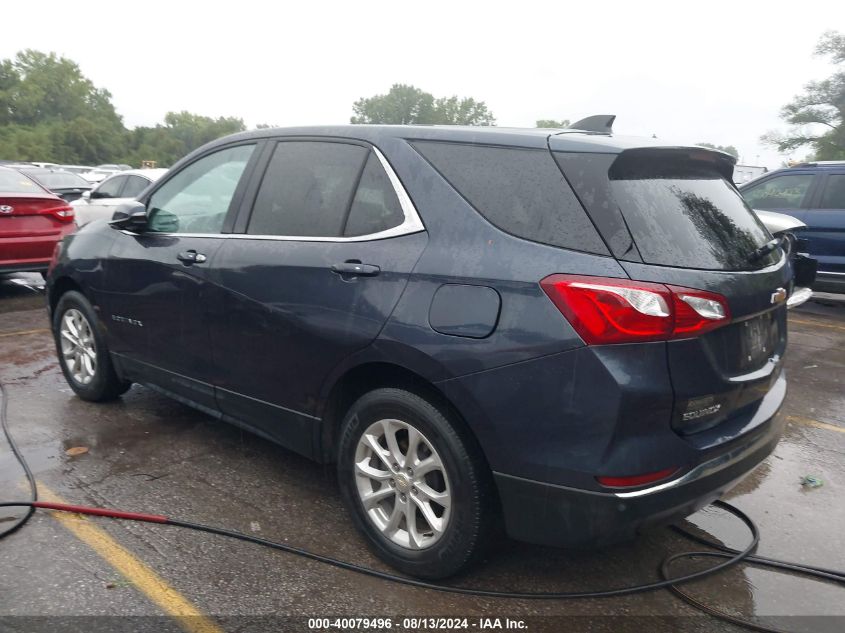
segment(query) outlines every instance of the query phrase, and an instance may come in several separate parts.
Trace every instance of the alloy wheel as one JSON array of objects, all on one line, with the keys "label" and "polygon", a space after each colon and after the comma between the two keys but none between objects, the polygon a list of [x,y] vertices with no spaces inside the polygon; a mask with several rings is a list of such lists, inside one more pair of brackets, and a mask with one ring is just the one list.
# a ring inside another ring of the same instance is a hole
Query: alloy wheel
[{"label": "alloy wheel", "polygon": [[81,385],[87,385],[96,377],[97,363],[96,344],[92,327],[82,312],[72,307],[66,311],[62,317],[60,327],[60,338],[62,355],[69,373],[76,382]]},{"label": "alloy wheel", "polygon": [[451,490],[443,461],[429,440],[417,429],[408,423],[394,419],[382,419],[370,425],[360,437],[355,454],[355,475],[358,493],[366,514],[374,526],[393,543],[412,550],[426,549],[438,541],[448,526],[452,500]]}]

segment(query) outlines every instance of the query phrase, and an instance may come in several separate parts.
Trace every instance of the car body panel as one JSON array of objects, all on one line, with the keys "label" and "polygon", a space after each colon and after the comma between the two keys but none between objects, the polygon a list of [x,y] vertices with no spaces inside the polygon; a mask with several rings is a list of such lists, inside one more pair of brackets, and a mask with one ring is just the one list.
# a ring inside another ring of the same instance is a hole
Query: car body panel
[{"label": "car body panel", "polygon": [[[289,412],[314,416],[323,379],[345,358],[369,345],[378,335],[403,292],[409,275],[426,243],[426,233],[416,233],[392,239],[345,243],[280,241],[269,239],[225,239],[213,263],[214,287],[209,306],[211,335],[214,340],[214,367],[220,410],[235,417],[250,418],[282,442],[289,433],[283,422]],[[377,276],[343,276],[331,270],[331,265],[353,260],[380,267]]]}]

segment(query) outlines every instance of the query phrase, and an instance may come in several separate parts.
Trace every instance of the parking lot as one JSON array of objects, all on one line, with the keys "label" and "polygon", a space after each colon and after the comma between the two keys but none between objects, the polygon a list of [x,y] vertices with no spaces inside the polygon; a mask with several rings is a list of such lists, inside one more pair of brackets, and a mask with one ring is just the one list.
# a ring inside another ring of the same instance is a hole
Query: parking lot
[{"label": "parking lot", "polygon": [[[528,630],[671,630],[722,631],[734,628],[691,608],[665,591],[616,599],[563,601],[498,600],[448,594],[396,585],[253,545],[165,526],[76,517],[39,511],[28,525],[0,544],[0,631],[51,630],[60,616],[88,629],[119,624],[101,616],[135,616],[131,630],[247,631],[254,630],[309,630],[308,618],[346,616],[392,617],[397,630],[403,616],[470,617],[469,628],[480,629],[482,616],[523,621]],[[369,553],[342,507],[331,467],[323,467],[136,384],[122,399],[106,405],[83,402],[71,393],[58,367],[38,275],[0,278],[0,379],[7,386],[9,424],[38,479],[43,498],[160,514],[241,531],[374,568],[388,570]],[[841,488],[845,476],[845,299],[826,295],[790,313],[786,434],[774,454],[732,492],[729,499],[753,518],[762,531],[760,554],[834,568],[845,568],[845,509]],[[527,591],[571,591],[645,582],[656,579],[658,563],[669,553],[692,547],[669,528],[652,531],[636,541],[598,552],[571,552],[500,540],[481,564],[453,582],[464,586]],[[840,587],[742,566],[687,587],[697,598],[733,614],[758,617],[760,623],[798,631],[842,631],[845,613]],[[733,547],[744,545],[746,534],[735,520],[709,508],[688,521]],[[0,487],[3,499],[26,498],[21,471],[3,442],[0,446]],[[0,515],[0,526],[22,512],[8,509]],[[821,487],[801,486],[804,476],[818,477]]]}]

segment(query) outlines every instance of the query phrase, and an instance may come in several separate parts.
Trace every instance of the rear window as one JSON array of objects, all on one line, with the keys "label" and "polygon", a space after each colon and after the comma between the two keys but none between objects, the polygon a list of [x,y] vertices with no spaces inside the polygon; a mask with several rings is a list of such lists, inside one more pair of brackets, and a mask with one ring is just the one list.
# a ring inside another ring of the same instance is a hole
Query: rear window
[{"label": "rear window", "polygon": [[75,174],[68,172],[33,172],[28,174],[49,189],[84,188],[90,188],[88,182]]},{"label": "rear window", "polygon": [[605,255],[609,252],[549,153],[545,150],[495,147],[491,146],[415,141],[413,146],[478,212],[499,229],[521,238],[554,246]]},{"label": "rear window", "polygon": [[760,268],[776,262],[780,256],[779,250],[754,262],[749,255],[772,238],[726,177],[718,163],[664,150],[661,154],[625,152],[610,166],[609,177],[611,191],[645,263],[669,266],[716,270],[747,270]]},{"label": "rear window", "polygon": [[17,171],[5,169],[0,169],[0,193],[43,193],[43,190],[39,187],[33,181]]}]

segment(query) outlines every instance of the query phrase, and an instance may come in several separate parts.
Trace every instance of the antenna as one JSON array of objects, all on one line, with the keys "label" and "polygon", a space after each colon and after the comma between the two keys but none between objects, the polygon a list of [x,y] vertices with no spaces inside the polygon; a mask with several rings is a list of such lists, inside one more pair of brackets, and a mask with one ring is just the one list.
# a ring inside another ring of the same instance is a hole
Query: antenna
[{"label": "antenna", "polygon": [[580,120],[568,126],[569,129],[585,131],[594,133],[612,135],[612,126],[617,115],[593,115]]}]

